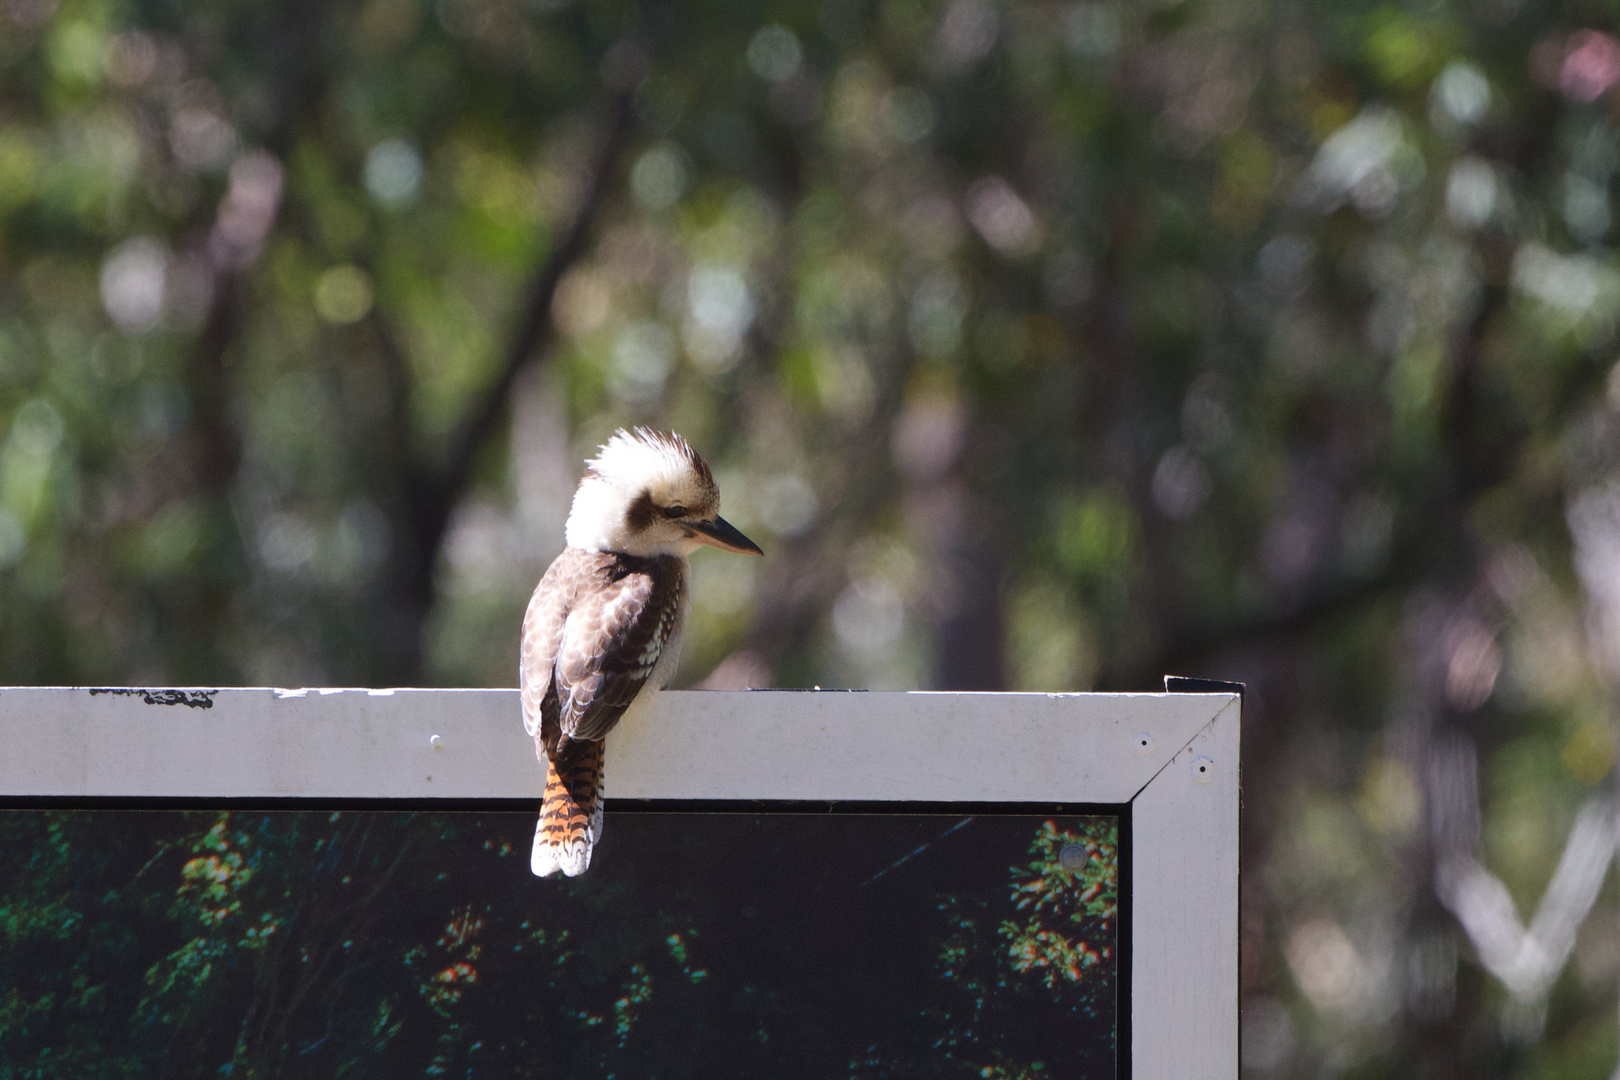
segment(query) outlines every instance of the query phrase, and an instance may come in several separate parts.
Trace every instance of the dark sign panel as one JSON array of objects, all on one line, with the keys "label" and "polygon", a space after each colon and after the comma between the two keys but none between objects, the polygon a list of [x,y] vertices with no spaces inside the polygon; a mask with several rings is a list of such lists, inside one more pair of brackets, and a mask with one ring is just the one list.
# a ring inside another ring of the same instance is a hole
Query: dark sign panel
[{"label": "dark sign panel", "polygon": [[18,810],[0,816],[0,1049],[13,1069],[96,1076],[123,1069],[155,1075],[773,1077],[966,1078],[1115,1076],[1120,819],[1111,815],[611,812],[591,869],[579,879],[534,879],[527,870],[532,813],[268,812]]}]

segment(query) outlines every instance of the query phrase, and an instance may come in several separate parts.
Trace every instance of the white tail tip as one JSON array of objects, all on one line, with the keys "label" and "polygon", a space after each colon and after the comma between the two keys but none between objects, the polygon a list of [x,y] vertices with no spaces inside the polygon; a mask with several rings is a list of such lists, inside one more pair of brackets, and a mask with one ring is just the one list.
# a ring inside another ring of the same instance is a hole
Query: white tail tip
[{"label": "white tail tip", "polygon": [[[545,840],[541,826],[537,825],[531,856],[531,871],[537,877],[548,877],[560,870],[566,877],[575,877],[585,872],[590,862],[592,843],[578,841],[564,846],[553,845]],[[599,836],[600,826],[598,818],[594,832]]]}]

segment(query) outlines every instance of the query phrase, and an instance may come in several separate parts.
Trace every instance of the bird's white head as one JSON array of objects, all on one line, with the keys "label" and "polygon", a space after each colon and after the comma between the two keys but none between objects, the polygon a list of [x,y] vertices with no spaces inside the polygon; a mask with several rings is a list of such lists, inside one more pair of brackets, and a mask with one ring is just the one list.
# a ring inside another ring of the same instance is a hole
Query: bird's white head
[{"label": "bird's white head", "polygon": [[719,516],[719,492],[708,464],[680,435],[638,428],[631,432],[618,429],[587,465],[573,501],[565,532],[568,546],[589,551],[610,551],[639,556],[673,555],[686,556],[703,544],[729,551],[761,554],[759,547]]}]

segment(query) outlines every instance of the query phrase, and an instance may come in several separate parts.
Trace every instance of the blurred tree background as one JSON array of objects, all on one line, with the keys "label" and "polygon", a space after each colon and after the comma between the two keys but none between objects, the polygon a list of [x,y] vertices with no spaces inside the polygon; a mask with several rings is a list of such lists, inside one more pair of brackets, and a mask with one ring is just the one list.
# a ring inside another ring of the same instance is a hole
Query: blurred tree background
[{"label": "blurred tree background", "polygon": [[512,685],[521,607],[553,554],[581,460],[618,424],[679,429],[715,463],[729,517],[768,548],[761,562],[699,557],[682,684],[1142,691],[1166,671],[1245,680],[1244,1070],[1254,1075],[1607,1077],[1619,1053],[1620,891],[1601,876],[1613,849],[1614,681],[1620,673],[1620,266],[1611,195],[1620,161],[1620,55],[1612,6],[1518,0],[1287,3],[931,0],[392,0],[186,3],[181,0],[3,0],[0,14],[0,680],[7,683]]}]

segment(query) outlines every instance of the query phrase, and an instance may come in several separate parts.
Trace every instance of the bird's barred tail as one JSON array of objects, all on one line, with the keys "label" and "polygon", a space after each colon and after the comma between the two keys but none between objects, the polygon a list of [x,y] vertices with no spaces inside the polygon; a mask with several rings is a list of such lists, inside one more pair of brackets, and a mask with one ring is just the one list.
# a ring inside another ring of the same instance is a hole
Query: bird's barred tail
[{"label": "bird's barred tail", "polygon": [[592,849],[601,835],[603,816],[603,776],[604,744],[601,740],[571,744],[566,759],[560,762],[547,758],[546,784],[531,856],[531,869],[536,876],[548,876],[560,870],[570,878],[583,873],[589,865]]}]

